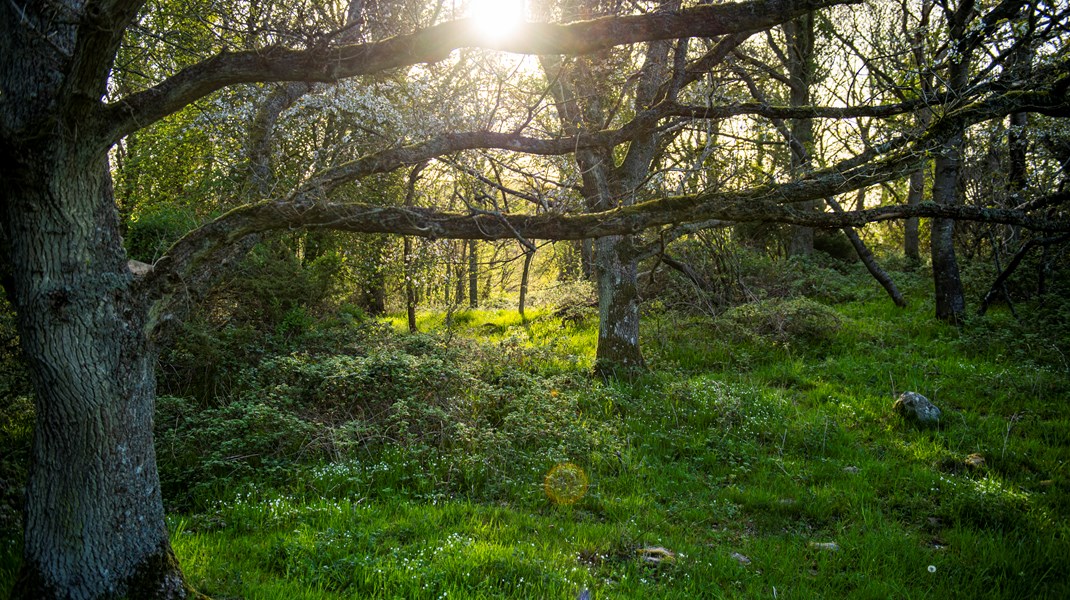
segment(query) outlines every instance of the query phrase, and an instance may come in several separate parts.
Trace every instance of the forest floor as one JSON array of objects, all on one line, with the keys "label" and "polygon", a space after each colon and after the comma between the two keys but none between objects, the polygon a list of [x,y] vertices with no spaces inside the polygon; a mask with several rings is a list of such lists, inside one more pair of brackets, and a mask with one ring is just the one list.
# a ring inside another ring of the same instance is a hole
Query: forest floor
[{"label": "forest floor", "polygon": [[[579,598],[585,589],[596,598],[1070,598],[1070,372],[1057,344],[1000,312],[957,328],[935,323],[921,283],[910,308],[897,309],[874,288],[831,302],[798,298],[743,305],[712,319],[655,310],[644,317],[643,344],[651,370],[631,379],[602,380],[591,376],[596,320],[565,324],[551,313],[535,311],[525,324],[511,311],[469,311],[422,315],[420,335],[399,334],[397,318],[365,335],[359,349],[299,352],[264,359],[233,385],[232,401],[198,409],[192,399],[161,397],[158,444],[174,548],[192,585],[214,598]],[[891,407],[903,391],[919,391],[944,411],[940,427],[926,430],[904,423]],[[8,577],[17,563],[17,540],[2,540],[0,581]],[[16,438],[11,404],[5,415],[5,444]]]}]

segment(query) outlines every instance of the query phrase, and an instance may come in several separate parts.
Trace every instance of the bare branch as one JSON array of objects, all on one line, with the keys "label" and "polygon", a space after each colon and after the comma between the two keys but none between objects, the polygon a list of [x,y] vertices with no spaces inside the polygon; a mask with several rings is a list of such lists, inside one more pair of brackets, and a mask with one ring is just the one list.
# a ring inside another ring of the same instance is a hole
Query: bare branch
[{"label": "bare branch", "polygon": [[467,20],[452,21],[379,42],[297,50],[277,46],[237,53],[222,53],[183,70],[153,87],[105,106],[102,111],[103,135],[111,143],[223,87],[243,83],[278,81],[333,82],[344,78],[381,72],[390,69],[443,60],[454,50],[464,47],[477,47],[523,54],[584,54],[615,46],[639,42],[690,37],[710,37],[760,30],[821,7],[856,3],[861,0],[751,0],[747,2],[699,6],[682,10],[623,17],[610,17],[564,25],[529,23],[504,40],[494,41],[478,34]]}]

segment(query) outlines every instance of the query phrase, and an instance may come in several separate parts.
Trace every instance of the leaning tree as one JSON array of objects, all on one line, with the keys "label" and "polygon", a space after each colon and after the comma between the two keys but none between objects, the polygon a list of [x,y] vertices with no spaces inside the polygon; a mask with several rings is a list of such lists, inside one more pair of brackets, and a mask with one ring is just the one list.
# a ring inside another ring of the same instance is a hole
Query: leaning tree
[{"label": "leaning tree", "polygon": [[[381,39],[352,40],[346,27],[319,26],[315,9],[277,18],[295,30],[262,46],[253,35],[206,47],[206,54],[177,71],[125,90],[111,84],[117,54],[133,33],[163,37],[172,34],[168,5],[132,0],[18,0],[0,3],[0,278],[16,312],[22,347],[35,388],[36,423],[27,492],[23,561],[13,596],[23,598],[185,597],[191,595],[168,542],[153,445],[155,334],[180,317],[183,300],[195,296],[264,233],[297,227],[460,239],[581,239],[632,234],[654,227],[709,220],[774,221],[817,227],[856,227],[872,221],[922,216],[1006,223],[1042,231],[1068,231],[1070,224],[1049,209],[1066,202],[1066,193],[1057,192],[1014,210],[931,203],[832,213],[810,211],[811,202],[903,177],[916,168],[918,156],[952,146],[965,127],[1018,112],[1067,116],[1068,58],[1053,52],[1019,80],[989,77],[973,88],[945,94],[929,128],[905,132],[788,183],[773,182],[746,189],[706,190],[580,214],[507,215],[495,210],[450,213],[407,206],[375,206],[341,201],[331,192],[352,181],[465,150],[486,148],[549,156],[618,147],[657,129],[667,118],[727,118],[741,113],[781,119],[883,117],[918,110],[918,102],[848,108],[734,103],[698,106],[677,102],[673,94],[642,103],[629,121],[609,128],[544,137],[527,131],[455,130],[385,148],[326,168],[276,198],[253,185],[248,202],[188,233],[151,267],[131,269],[123,246],[110,173],[109,150],[121,140],[225,88],[262,82],[334,82],[444,60],[461,47],[483,47],[527,54],[581,56],[618,46],[672,39],[708,38],[760,31],[845,0],[759,0],[667,10],[558,25],[526,24],[505,41],[481,37],[466,20],[444,21]],[[963,39],[992,32],[1012,13],[1048,5],[1006,0],[982,15]]]}]

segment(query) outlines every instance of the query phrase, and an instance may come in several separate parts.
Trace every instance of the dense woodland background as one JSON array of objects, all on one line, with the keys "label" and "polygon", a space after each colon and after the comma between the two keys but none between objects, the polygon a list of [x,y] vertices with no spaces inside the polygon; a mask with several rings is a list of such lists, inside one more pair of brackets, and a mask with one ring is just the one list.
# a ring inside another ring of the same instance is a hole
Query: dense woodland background
[{"label": "dense woodland background", "polygon": [[[146,595],[280,598],[405,597],[675,597],[1067,597],[1070,542],[1070,233],[1066,184],[1070,169],[1070,5],[1047,1],[766,2],[708,37],[680,29],[617,41],[619,20],[591,35],[591,49],[569,36],[526,39],[498,16],[490,31],[433,28],[476,13],[478,2],[386,1],[245,3],[159,0],[131,13],[101,89],[105,202],[121,241],[115,265],[133,302],[117,301],[146,357],[147,381],[161,500],[169,516],[162,537],[169,567],[192,587]],[[19,251],[27,167],[11,167],[0,268],[7,297],[0,311],[0,597],[139,595],[137,574],[78,588],[66,567],[27,576],[57,545],[26,517],[50,460],[32,459],[34,427],[66,432],[46,344],[22,342],[68,305],[55,291],[30,294],[41,279]],[[524,3],[528,20],[557,23],[717,8],[712,2],[538,1]],[[335,48],[379,48],[389,58],[334,82],[314,69]],[[19,127],[16,67],[5,67],[0,106],[12,157],[40,141]],[[894,414],[891,403],[904,391],[922,392],[945,411],[938,427],[919,427]],[[590,485],[575,503],[554,502],[545,477],[565,462],[580,466]],[[181,86],[212,58],[229,79],[202,94]],[[404,41],[445,31],[449,51]],[[53,22],[5,7],[7,24]],[[252,75],[224,70],[253,56]]]}]

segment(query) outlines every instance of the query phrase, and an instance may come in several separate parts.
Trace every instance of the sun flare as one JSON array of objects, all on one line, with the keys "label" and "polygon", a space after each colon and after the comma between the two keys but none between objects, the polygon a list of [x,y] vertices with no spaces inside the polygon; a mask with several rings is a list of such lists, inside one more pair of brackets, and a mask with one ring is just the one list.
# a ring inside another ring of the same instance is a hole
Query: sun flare
[{"label": "sun flare", "polygon": [[480,34],[494,41],[502,40],[513,32],[525,19],[524,0],[473,0],[469,3],[467,14]]}]

